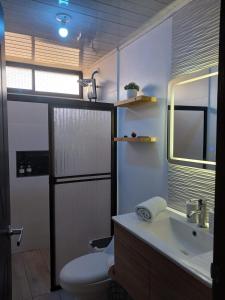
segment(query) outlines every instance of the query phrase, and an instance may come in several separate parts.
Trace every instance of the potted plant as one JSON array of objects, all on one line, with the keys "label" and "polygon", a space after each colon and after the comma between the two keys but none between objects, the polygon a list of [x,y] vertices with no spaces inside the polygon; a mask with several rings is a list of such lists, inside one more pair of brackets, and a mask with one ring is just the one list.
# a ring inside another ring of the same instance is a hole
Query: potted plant
[{"label": "potted plant", "polygon": [[127,90],[127,96],[128,100],[129,98],[133,98],[137,96],[137,92],[139,91],[139,86],[134,82],[130,82],[129,84],[125,85],[124,89]]}]

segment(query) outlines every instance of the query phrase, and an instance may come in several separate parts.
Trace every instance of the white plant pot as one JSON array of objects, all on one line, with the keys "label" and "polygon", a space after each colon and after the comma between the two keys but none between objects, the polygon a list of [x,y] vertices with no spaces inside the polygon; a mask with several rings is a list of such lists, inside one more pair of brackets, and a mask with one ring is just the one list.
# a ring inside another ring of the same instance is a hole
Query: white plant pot
[{"label": "white plant pot", "polygon": [[128,100],[129,98],[133,98],[137,96],[137,90],[135,89],[128,89],[127,92],[127,96]]}]

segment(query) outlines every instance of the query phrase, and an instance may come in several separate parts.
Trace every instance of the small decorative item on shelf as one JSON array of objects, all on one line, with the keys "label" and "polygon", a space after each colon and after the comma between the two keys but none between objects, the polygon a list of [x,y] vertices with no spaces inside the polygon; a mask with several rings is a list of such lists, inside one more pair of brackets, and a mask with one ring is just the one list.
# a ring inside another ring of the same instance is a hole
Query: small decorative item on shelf
[{"label": "small decorative item on shelf", "polygon": [[137,135],[134,131],[131,133],[131,137],[135,138]]},{"label": "small decorative item on shelf", "polygon": [[129,136],[125,135],[124,134],[124,138],[127,138]]},{"label": "small decorative item on shelf", "polygon": [[139,91],[139,87],[136,83],[132,82],[128,83],[130,84],[125,85],[124,89],[127,90],[127,96],[128,100],[129,98],[133,98],[137,96],[137,92]]}]

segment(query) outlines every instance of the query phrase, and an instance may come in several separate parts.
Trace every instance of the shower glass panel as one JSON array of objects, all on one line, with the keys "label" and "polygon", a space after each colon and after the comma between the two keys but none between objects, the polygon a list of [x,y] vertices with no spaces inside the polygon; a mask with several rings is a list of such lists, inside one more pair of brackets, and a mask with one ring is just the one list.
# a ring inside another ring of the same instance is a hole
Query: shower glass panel
[{"label": "shower glass panel", "polygon": [[59,275],[60,271],[65,264],[76,257],[90,253],[92,250],[89,244],[89,240],[103,237],[110,236],[111,232],[111,207],[112,195],[111,191],[112,181],[112,165],[111,161],[112,153],[112,114],[113,108],[106,110],[94,109],[95,103],[88,105],[94,108],[89,109],[70,106],[68,107],[52,107],[52,127],[53,139],[52,143],[53,161],[52,173],[53,177],[54,224],[55,242],[55,262],[54,266],[55,272],[55,283],[59,285]]},{"label": "shower glass panel", "polygon": [[54,135],[55,157],[55,177],[61,177],[68,176],[107,173],[111,172],[111,111],[101,111],[81,109],[61,108],[54,108]]},{"label": "shower glass panel", "polygon": [[111,189],[111,179],[106,180],[92,181],[77,182],[65,184],[60,184],[56,186],[55,194],[56,228],[56,276],[57,282],[60,271],[65,264],[75,258],[91,252],[93,252],[88,242],[93,239],[110,236],[111,206],[111,197],[110,193]]}]

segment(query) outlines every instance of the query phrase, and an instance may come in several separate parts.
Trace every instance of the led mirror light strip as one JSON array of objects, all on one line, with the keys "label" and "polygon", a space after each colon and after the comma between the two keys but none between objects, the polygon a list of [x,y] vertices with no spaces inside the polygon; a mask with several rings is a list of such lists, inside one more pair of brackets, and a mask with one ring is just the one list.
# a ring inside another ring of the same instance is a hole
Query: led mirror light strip
[{"label": "led mirror light strip", "polygon": [[170,131],[169,142],[169,157],[171,160],[188,162],[202,164],[212,165],[216,165],[216,162],[201,160],[190,159],[177,157],[174,156],[174,116],[175,96],[175,86],[181,85],[189,83],[203,79],[208,78],[215,76],[218,76],[218,72],[214,72],[208,74],[185,80],[178,82],[174,82],[174,79],[169,85],[169,91],[170,111],[170,128],[169,133]]}]

